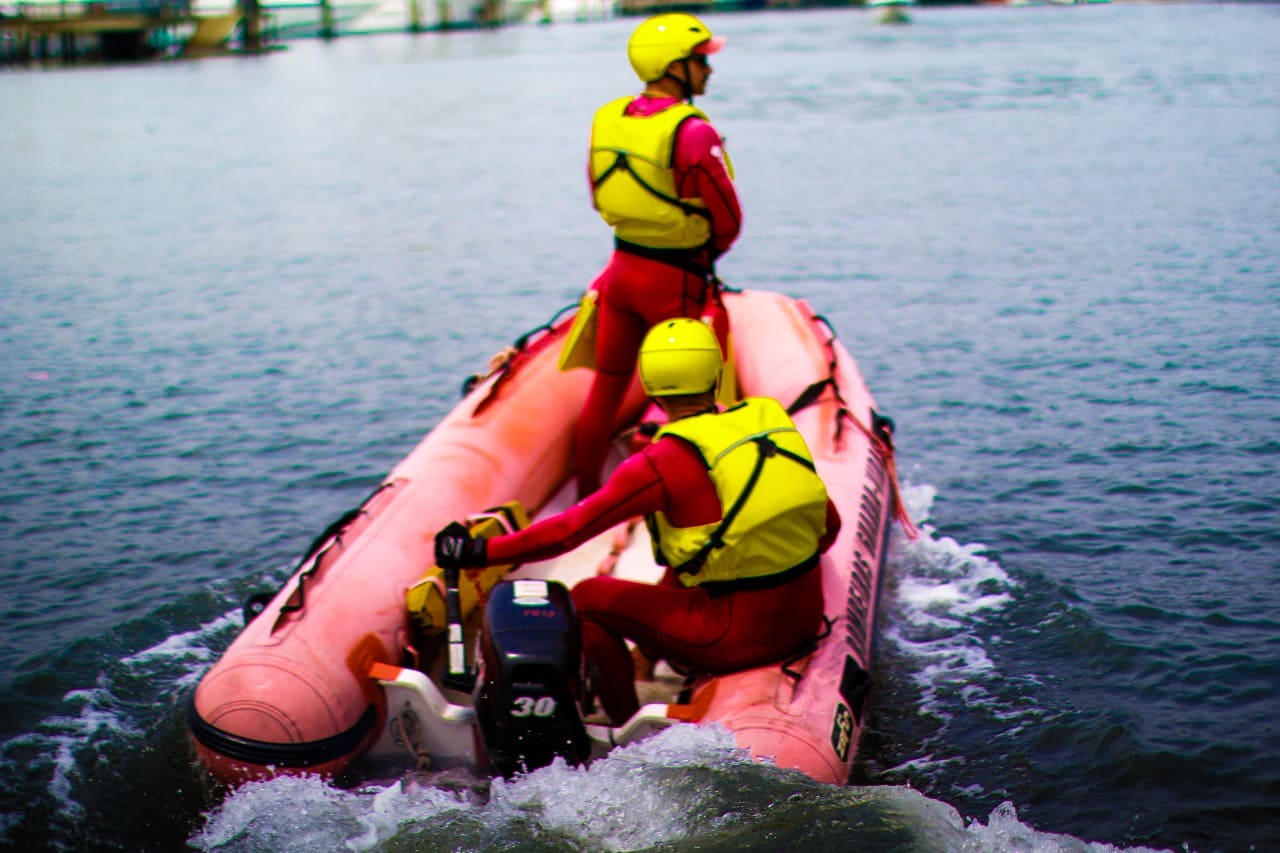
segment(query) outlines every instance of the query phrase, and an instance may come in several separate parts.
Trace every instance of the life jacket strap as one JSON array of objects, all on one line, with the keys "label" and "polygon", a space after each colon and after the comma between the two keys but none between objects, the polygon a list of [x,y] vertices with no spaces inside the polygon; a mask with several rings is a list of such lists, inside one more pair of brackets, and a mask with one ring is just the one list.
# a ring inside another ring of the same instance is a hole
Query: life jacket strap
[{"label": "life jacket strap", "polygon": [[737,591],[755,591],[775,588],[791,582],[803,576],[818,566],[820,561],[820,556],[816,551],[811,557],[792,567],[780,572],[768,575],[724,581],[711,581],[700,584],[698,588],[705,589],[710,597],[715,598]]},{"label": "life jacket strap", "polygon": [[[715,530],[694,556],[674,570],[678,575],[697,574],[702,568],[713,550],[724,547],[724,534],[740,512],[755,489],[766,460],[777,455],[790,459],[812,471],[817,471],[814,463],[800,455],[780,447],[766,435],[759,435],[750,440],[756,444],[758,453],[754,467],[744,487],[731,507]],[[724,583],[737,583],[737,581],[729,581]],[[704,586],[714,582],[707,582]]]},{"label": "life jacket strap", "polygon": [[658,248],[639,245],[615,236],[615,250],[655,261],[676,268],[718,285],[715,275],[714,265],[699,260],[704,254],[705,246],[692,248]]},{"label": "life jacket strap", "polygon": [[681,210],[684,214],[700,216],[710,221],[710,213],[706,208],[691,204],[677,197],[672,196],[653,186],[642,177],[632,166],[627,151],[616,151],[614,162],[593,181],[594,185],[597,189],[611,176],[616,172],[626,172],[643,189],[656,198]]}]

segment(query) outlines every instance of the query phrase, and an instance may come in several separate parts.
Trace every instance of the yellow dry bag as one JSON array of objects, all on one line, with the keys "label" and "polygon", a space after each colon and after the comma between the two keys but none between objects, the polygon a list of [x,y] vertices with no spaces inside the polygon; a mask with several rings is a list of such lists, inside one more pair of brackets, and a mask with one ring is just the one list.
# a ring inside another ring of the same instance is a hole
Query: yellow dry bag
[{"label": "yellow dry bag", "polygon": [[[406,603],[409,614],[416,626],[425,634],[432,635],[444,632],[447,626],[446,609],[446,589],[443,570],[434,565],[423,577],[406,591]],[[520,501],[512,501],[499,507],[467,517],[465,523],[474,538],[488,538],[526,528],[530,521],[527,512]],[[459,595],[461,615],[464,620],[477,604],[485,600],[489,592],[512,566],[508,565],[494,565],[481,568],[462,569],[459,574]]]}]

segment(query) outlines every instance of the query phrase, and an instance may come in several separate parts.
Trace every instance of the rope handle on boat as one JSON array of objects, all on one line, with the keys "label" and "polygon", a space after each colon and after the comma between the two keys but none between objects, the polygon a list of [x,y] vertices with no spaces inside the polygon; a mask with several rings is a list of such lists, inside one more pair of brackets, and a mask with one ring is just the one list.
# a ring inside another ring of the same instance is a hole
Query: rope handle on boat
[{"label": "rope handle on boat", "polygon": [[463,395],[468,394],[480,384],[496,374],[498,378],[494,383],[486,397],[477,404],[473,414],[479,414],[495,399],[499,388],[510,375],[519,356],[524,354],[533,340],[548,335],[556,326],[564,315],[578,307],[580,303],[575,301],[555,312],[549,320],[522,334],[510,345],[491,357],[487,370],[484,374],[473,374],[463,381],[461,389]]},{"label": "rope handle on boat", "polygon": [[919,538],[919,531],[911,519],[904,502],[896,466],[896,456],[892,440],[893,420],[871,409],[872,427],[869,428],[858,420],[846,407],[842,407],[840,413],[857,427],[871,442],[876,447],[889,478],[892,498],[892,516],[900,525],[907,538],[913,540]]},{"label": "rope handle on boat", "polygon": [[813,314],[811,319],[825,326],[830,335],[824,343],[828,351],[827,376],[812,383],[804,389],[786,410],[791,416],[817,402],[828,387],[838,405],[835,424],[834,440],[837,447],[841,445],[845,420],[855,426],[869,441],[876,450],[889,477],[892,499],[892,514],[910,540],[918,538],[919,532],[906,509],[896,468],[895,453],[892,437],[893,421],[871,409],[871,426],[866,425],[854,415],[843,396],[836,379],[838,360],[834,346],[837,334],[829,320],[823,315]]},{"label": "rope handle on boat", "polygon": [[[491,358],[485,373],[469,375],[462,383],[461,390],[463,396],[469,394],[480,384],[494,375],[498,376],[486,397],[477,404],[472,416],[479,414],[492,403],[501,387],[512,374],[520,356],[525,354],[534,339],[542,339],[551,333],[567,314],[579,308],[581,301],[575,301],[556,311],[549,320],[521,335],[509,346],[498,352]],[[740,289],[729,286],[712,269],[708,273],[708,282],[711,286],[704,302],[704,314],[722,293],[738,293]]]},{"label": "rope handle on boat", "polygon": [[834,628],[835,620],[822,613],[823,627],[820,633],[808,640],[800,650],[790,657],[783,661],[780,666],[782,673],[791,679],[793,686],[798,684],[805,673],[791,668],[798,662],[817,651],[820,642],[830,636]]},{"label": "rope handle on boat", "polygon": [[421,771],[430,769],[432,763],[430,753],[423,745],[420,730],[420,723],[416,714],[411,709],[407,708],[390,720],[389,727],[393,741],[402,747],[415,761],[417,770]]},{"label": "rope handle on boat", "polygon": [[[318,571],[322,558],[336,545],[341,544],[343,532],[358,518],[366,512],[366,508],[375,497],[394,483],[390,479],[382,483],[356,507],[349,509],[326,527],[324,531],[315,538],[291,573],[291,577],[297,573],[298,581],[294,595],[280,607],[279,616],[283,616],[303,610],[306,602],[305,583]],[[255,593],[246,600],[244,611],[246,625],[264,610],[267,604],[277,593]],[[303,572],[298,571],[309,562],[311,566]]]}]

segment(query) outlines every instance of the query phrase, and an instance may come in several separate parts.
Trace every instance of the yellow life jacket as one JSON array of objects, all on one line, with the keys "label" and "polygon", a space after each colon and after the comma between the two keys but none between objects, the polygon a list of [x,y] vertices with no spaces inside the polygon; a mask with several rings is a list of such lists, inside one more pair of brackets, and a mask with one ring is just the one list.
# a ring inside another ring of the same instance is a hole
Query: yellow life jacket
[{"label": "yellow life jacket", "polygon": [[661,428],[656,436],[675,435],[689,442],[701,453],[722,505],[722,519],[715,523],[682,528],[673,526],[663,512],[647,518],[657,561],[675,568],[685,586],[768,586],[772,576],[804,571],[816,563],[819,540],[826,530],[827,489],[818,475],[806,443],[781,405],[772,398],[747,398],[726,411],[682,419]]},{"label": "yellow life jacket", "polygon": [[[704,113],[691,105],[679,103],[652,115],[629,116],[624,112],[634,98],[628,96],[609,102],[596,112],[592,127],[589,168],[595,207],[621,240],[648,248],[694,249],[706,245],[711,238],[710,223],[705,204],[700,198],[678,198],[673,166],[676,133],[680,125],[692,116],[707,120]],[[732,179],[732,166],[726,153],[725,164]]]}]

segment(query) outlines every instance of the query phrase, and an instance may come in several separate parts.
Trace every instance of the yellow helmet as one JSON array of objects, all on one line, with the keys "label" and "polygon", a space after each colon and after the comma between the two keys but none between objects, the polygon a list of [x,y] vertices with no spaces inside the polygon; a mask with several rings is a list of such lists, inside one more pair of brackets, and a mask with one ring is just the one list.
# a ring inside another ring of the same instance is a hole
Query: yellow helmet
[{"label": "yellow helmet", "polygon": [[724,37],[713,37],[710,29],[695,16],[684,13],[664,13],[647,19],[638,25],[628,41],[628,57],[634,70],[644,83],[662,79],[671,63],[696,53],[711,54],[720,50],[725,41]]},{"label": "yellow helmet", "polygon": [[721,374],[722,360],[721,350],[714,331],[703,321],[687,318],[678,318],[659,323],[648,331],[639,352],[638,363],[641,382],[649,397],[696,394],[715,390]]}]

